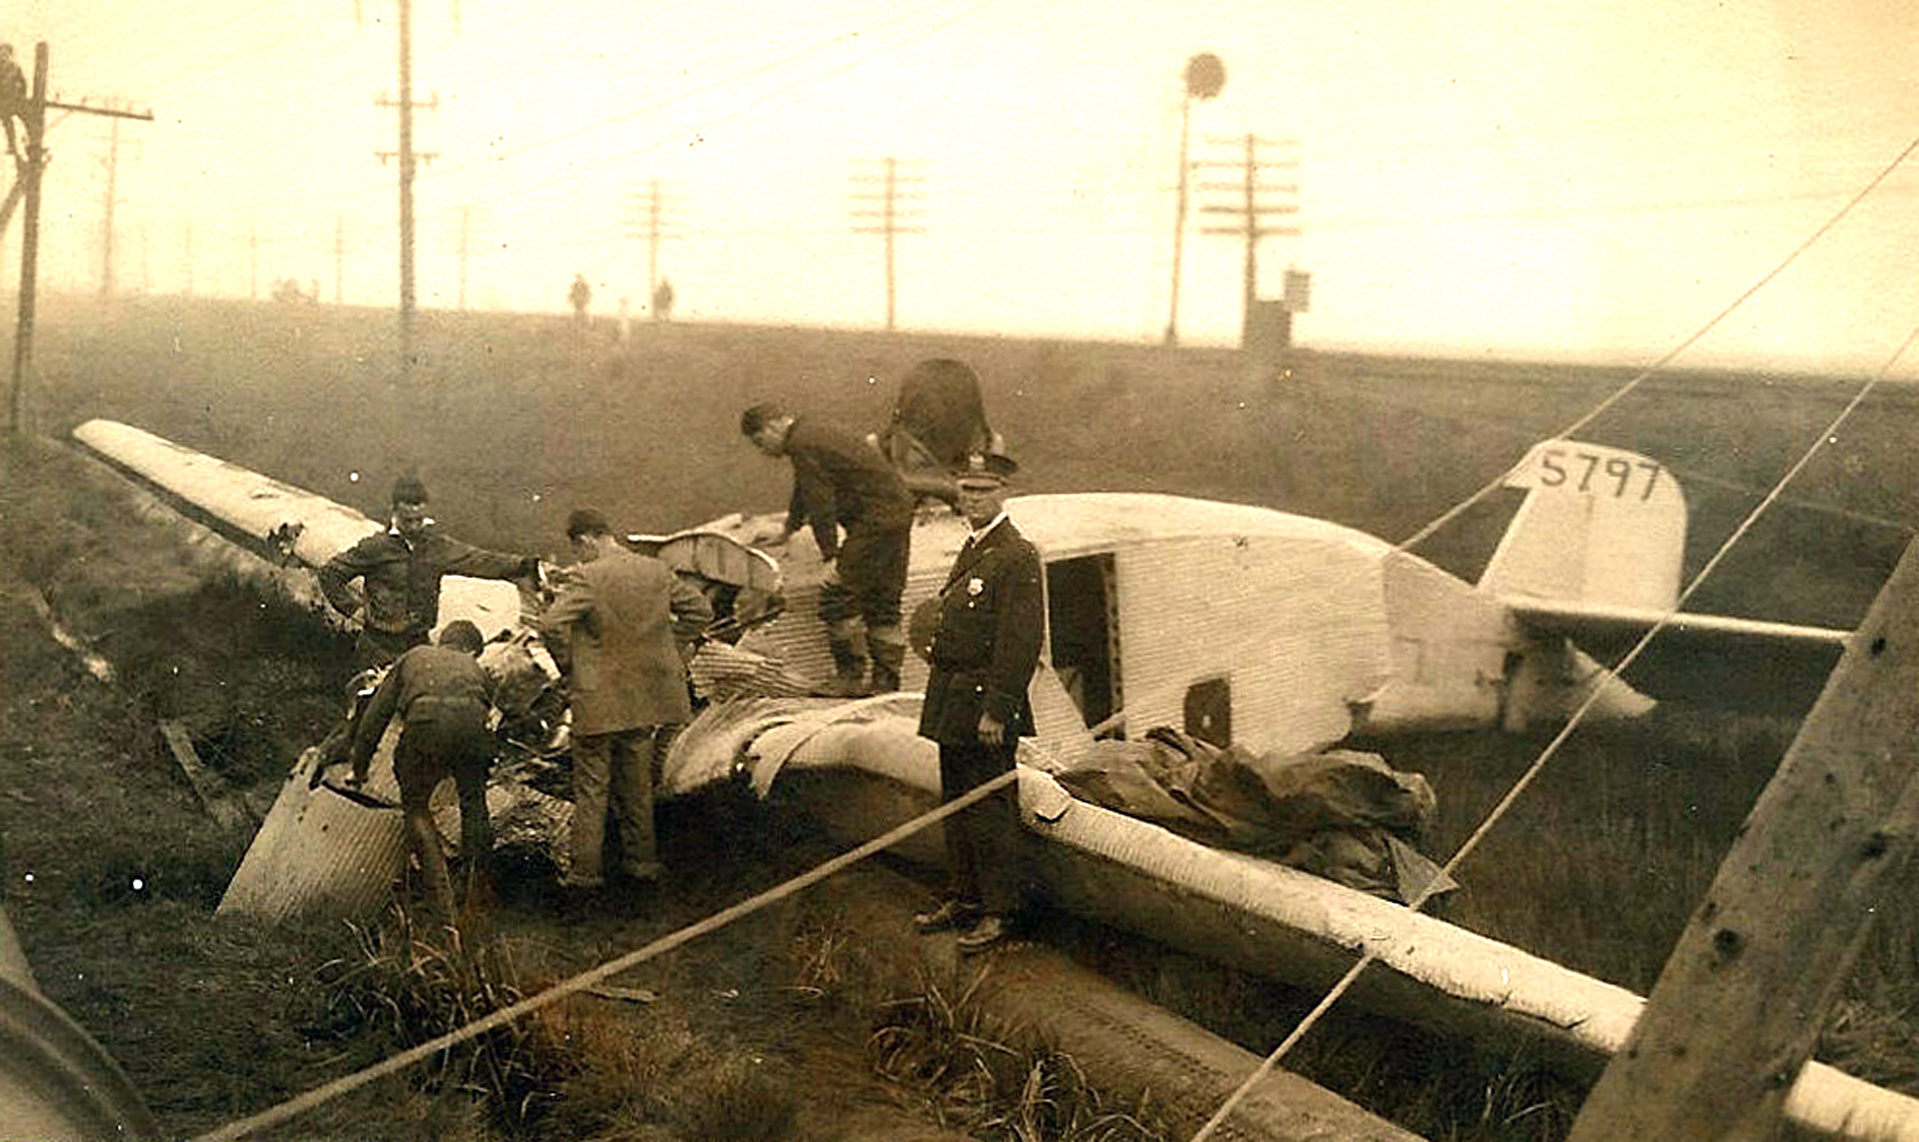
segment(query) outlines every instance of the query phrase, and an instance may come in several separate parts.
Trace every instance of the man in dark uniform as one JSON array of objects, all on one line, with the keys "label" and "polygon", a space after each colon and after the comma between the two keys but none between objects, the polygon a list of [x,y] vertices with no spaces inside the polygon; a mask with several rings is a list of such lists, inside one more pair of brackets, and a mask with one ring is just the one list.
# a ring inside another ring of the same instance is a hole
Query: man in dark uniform
[{"label": "man in dark uniform", "polygon": [[741,431],[763,454],[792,460],[795,479],[782,539],[810,523],[827,573],[819,594],[819,615],[825,624],[837,674],[831,692],[845,697],[869,692],[863,680],[869,652],[872,660],[871,693],[897,690],[907,645],[901,625],[901,601],[907,573],[914,502],[900,476],[870,442],[840,428],[796,418],[774,403],[749,407],[741,418]]},{"label": "man in dark uniform", "polygon": [[[1013,768],[1019,737],[1035,734],[1027,690],[1042,646],[1044,618],[1040,559],[1034,546],[1020,534],[1003,510],[1007,478],[1017,466],[1000,455],[975,455],[958,477],[959,509],[973,529],[936,601],[939,618],[928,652],[931,668],[918,733],[938,743],[943,800],[950,800]],[[913,918],[922,933],[964,928],[958,946],[967,953],[989,947],[1004,938],[1006,919],[1018,902],[1020,837],[1016,792],[1009,786],[948,819],[944,826],[952,891],[940,908]]]},{"label": "man in dark uniform", "polygon": [[451,775],[458,790],[461,819],[461,850],[467,866],[466,899],[472,903],[476,889],[489,882],[486,871],[493,843],[485,794],[495,744],[487,726],[489,707],[486,679],[476,660],[485,645],[478,627],[465,620],[455,620],[442,631],[438,645],[416,646],[404,652],[381,682],[359,722],[352,741],[350,786],[364,784],[372,757],[389,722],[397,712],[404,722],[393,758],[409,845],[418,859],[431,901],[449,920],[455,912],[446,863],[429,806],[434,787]]},{"label": "man in dark uniform", "polygon": [[[416,477],[403,477],[394,484],[388,530],[368,536],[327,562],[318,573],[320,587],[329,604],[349,619],[364,607],[363,624],[356,649],[356,667],[363,670],[390,662],[411,647],[424,644],[437,621],[442,576],[450,574],[501,580],[529,579],[538,576],[538,557],[502,554],[477,548],[442,534],[427,513],[428,491]],[[363,581],[363,597],[349,588],[355,577]]]}]

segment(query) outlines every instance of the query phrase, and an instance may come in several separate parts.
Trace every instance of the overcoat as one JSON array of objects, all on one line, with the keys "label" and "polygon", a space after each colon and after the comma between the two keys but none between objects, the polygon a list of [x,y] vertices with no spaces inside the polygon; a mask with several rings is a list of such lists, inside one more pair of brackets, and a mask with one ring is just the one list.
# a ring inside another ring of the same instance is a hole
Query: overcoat
[{"label": "overcoat", "polygon": [[976,745],[979,718],[984,711],[1007,726],[1009,735],[1034,736],[1034,726],[1027,692],[1044,637],[1044,614],[1040,560],[1036,549],[1004,516],[983,535],[972,539],[962,548],[939,599],[939,620],[930,649],[931,673],[926,687],[919,734],[942,744]]}]

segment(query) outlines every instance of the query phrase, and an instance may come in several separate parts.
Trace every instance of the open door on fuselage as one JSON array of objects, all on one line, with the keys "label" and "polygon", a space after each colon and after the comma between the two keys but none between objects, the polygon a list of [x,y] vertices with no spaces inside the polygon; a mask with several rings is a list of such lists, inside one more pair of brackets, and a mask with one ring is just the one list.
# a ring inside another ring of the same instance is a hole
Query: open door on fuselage
[{"label": "open door on fuselage", "polygon": [[[1114,558],[1110,552],[1051,561],[1045,566],[1050,658],[1054,671],[1089,727],[1098,727],[1123,709]],[[1125,736],[1118,728],[1101,736]]]}]

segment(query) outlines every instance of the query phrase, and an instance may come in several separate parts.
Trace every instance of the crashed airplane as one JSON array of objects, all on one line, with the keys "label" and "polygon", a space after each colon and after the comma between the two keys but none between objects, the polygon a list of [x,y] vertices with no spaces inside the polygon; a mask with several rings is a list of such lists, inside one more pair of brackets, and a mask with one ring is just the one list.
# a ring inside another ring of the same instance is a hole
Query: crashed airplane
[{"label": "crashed airplane", "polygon": [[[1103,739],[1174,727],[1196,741],[1287,755],[1309,755],[1352,737],[1471,727],[1519,728],[1562,721],[1590,698],[1593,716],[1636,717],[1685,680],[1656,660],[1629,687],[1593,658],[1630,642],[1672,611],[1679,591],[1687,506],[1674,474],[1657,461],[1609,447],[1556,439],[1536,446],[1507,480],[1525,498],[1478,583],[1469,583],[1383,541],[1345,526],[1256,507],[1147,494],[1038,494],[1009,499],[1008,510],[1046,565],[1047,646],[1031,692],[1039,734],[1020,748],[1019,795],[1032,877],[1052,904],[1275,979],[1323,988],[1365,953],[1379,961],[1350,994],[1362,1007],[1452,1033],[1530,1041],[1571,1073],[1591,1075],[1624,1043],[1643,1001],[1631,993],[1369,894],[1259,856],[1223,850],[1073,795],[1062,778]],[[815,607],[822,566],[806,540],[762,551],[778,520],[733,516],[670,536],[629,537],[723,599],[745,639],[709,642],[693,669],[711,702],[675,742],[664,766],[663,796],[681,795],[716,782],[742,782],[817,820],[832,835],[862,842],[938,802],[937,750],[914,733],[925,664],[908,660],[901,693],[851,700],[808,697],[806,681],[832,674]],[[95,419],[73,431],[87,451],[298,588],[312,570],[378,525],[350,508],[122,424]],[[1727,674],[1757,685],[1715,685],[1719,700],[1772,703],[1789,681],[1808,702],[1842,651],[1848,632],[1718,616],[1679,615],[1670,622],[1669,648],[1753,665]],[[1818,1137],[1919,1138],[1919,1102],[1814,1064],[1798,1075],[1786,1113]],[[297,769],[223,903],[308,829],[327,830],[337,850],[370,833],[365,809]],[[521,598],[512,584],[448,577],[439,618],[474,620],[489,637],[525,640]],[[925,510],[915,524],[905,607],[935,595],[967,530],[950,511]],[[265,893],[329,892],[353,871],[334,863],[326,885],[274,883]],[[921,833],[906,855],[938,860],[939,846]]]}]

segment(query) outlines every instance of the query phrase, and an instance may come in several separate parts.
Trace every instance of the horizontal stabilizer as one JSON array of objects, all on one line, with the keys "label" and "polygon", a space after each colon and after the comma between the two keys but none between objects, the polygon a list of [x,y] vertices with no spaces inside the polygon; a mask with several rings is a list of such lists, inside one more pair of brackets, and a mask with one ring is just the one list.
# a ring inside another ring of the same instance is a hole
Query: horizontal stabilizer
[{"label": "horizontal stabilizer", "polygon": [[[1683,612],[1673,617],[1628,669],[1624,679],[1637,690],[1659,699],[1674,699],[1701,705],[1789,715],[1803,714],[1817,697],[1839,659],[1850,631]],[[1571,604],[1511,597],[1502,600],[1523,625],[1534,632],[1563,635],[1603,664],[1615,663],[1665,615],[1663,611],[1589,604]]]}]

